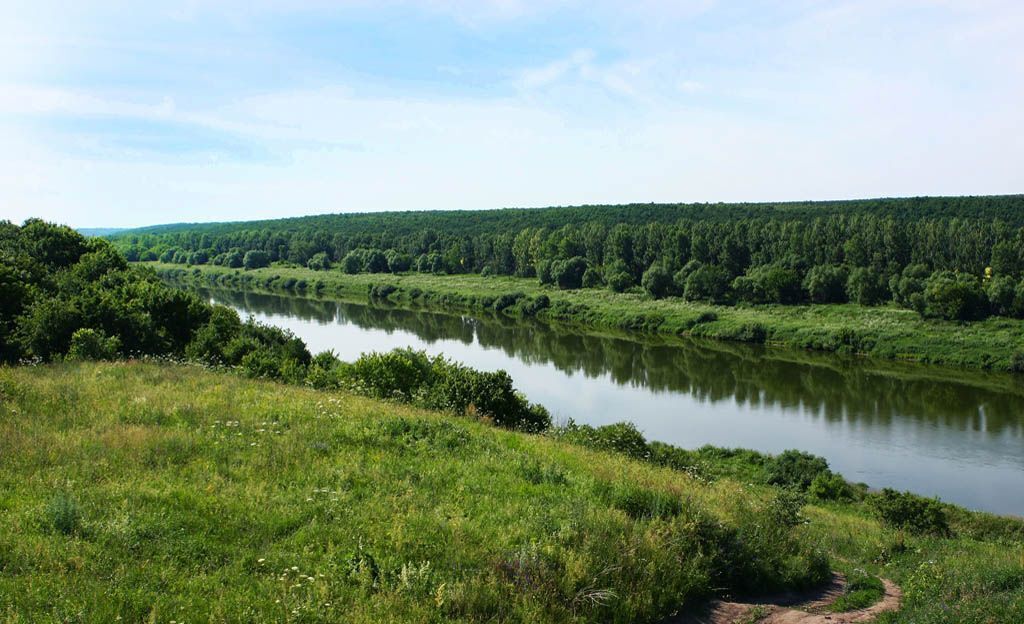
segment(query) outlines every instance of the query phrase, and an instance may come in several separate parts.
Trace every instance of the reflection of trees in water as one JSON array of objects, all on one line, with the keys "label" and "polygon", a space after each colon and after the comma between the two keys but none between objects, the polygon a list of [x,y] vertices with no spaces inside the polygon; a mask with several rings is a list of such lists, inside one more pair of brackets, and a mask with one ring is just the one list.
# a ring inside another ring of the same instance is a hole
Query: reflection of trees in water
[{"label": "reflection of trees in water", "polygon": [[526,363],[550,364],[568,375],[582,374],[593,379],[607,374],[615,383],[662,392],[684,393],[706,402],[730,401],[757,408],[803,408],[809,415],[829,421],[889,428],[897,418],[905,424],[909,418],[922,425],[1024,437],[1024,397],[968,384],[922,378],[904,378],[873,370],[854,360],[831,356],[825,366],[766,357],[762,348],[734,343],[700,343],[687,341],[672,345],[639,343],[619,338],[570,333],[539,323],[521,323],[505,317],[478,320],[452,315],[276,295],[220,290],[202,292],[232,306],[261,313],[281,315],[319,323],[347,322],[364,329],[411,332],[424,341],[455,340],[471,345],[475,339],[485,348],[496,348]]}]

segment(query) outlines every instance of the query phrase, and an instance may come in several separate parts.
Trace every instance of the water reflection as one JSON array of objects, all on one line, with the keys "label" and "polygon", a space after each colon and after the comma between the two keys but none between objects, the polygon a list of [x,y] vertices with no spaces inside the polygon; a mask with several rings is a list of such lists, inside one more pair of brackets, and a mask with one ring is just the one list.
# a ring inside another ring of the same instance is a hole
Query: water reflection
[{"label": "water reflection", "polygon": [[483,368],[508,370],[531,399],[547,405],[557,415],[597,424],[627,419],[635,421],[649,437],[691,447],[706,443],[757,448],[771,452],[798,447],[822,454],[840,471],[876,486],[895,486],[935,495],[973,507],[1024,514],[1024,394],[1013,376],[970,373],[759,348],[741,344],[676,340],[640,342],[613,337],[578,334],[535,323],[523,324],[504,318],[478,320],[459,316],[303,298],[217,289],[202,291],[203,296],[295,331],[315,350],[332,349],[347,360],[364,351],[411,345]]}]

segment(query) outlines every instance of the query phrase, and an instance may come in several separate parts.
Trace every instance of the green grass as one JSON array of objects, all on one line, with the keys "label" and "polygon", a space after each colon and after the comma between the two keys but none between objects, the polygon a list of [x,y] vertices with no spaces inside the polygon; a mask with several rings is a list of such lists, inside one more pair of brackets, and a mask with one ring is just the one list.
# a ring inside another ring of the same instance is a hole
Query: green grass
[{"label": "green grass", "polygon": [[550,437],[508,432],[471,420],[341,393],[325,393],[189,366],[131,362],[0,368],[0,621],[9,622],[434,622],[556,622],[655,621],[675,611],[696,608],[710,596],[800,587],[822,576],[821,553],[848,576],[857,568],[904,585],[907,607],[884,622],[1024,622],[1024,550],[1017,521],[964,512],[950,520],[957,538],[903,535],[878,524],[863,504],[806,506],[805,522],[790,529],[773,520],[780,499],[774,489],[724,478],[705,482],[674,471],[574,446]]},{"label": "green grass", "polygon": [[[717,306],[670,298],[657,301],[639,293],[616,294],[604,289],[561,290],[539,285],[536,280],[501,276],[401,274],[367,274],[347,275],[337,270],[318,272],[303,268],[278,266],[248,271],[209,266],[186,268],[177,265],[146,263],[165,275],[234,287],[261,288],[364,301],[373,286],[394,285],[397,289],[387,299],[398,304],[477,313],[492,311],[494,300],[504,294],[522,293],[529,298],[547,295],[552,305],[536,314],[538,320],[569,325],[596,332],[637,332],[755,342],[828,352],[868,355],[876,358],[999,371],[1017,370],[1024,365],[1024,321],[1000,317],[966,324],[921,318],[916,312],[891,306],[867,307],[854,304],[813,305]],[[516,314],[522,308],[513,306],[504,313]]]}]

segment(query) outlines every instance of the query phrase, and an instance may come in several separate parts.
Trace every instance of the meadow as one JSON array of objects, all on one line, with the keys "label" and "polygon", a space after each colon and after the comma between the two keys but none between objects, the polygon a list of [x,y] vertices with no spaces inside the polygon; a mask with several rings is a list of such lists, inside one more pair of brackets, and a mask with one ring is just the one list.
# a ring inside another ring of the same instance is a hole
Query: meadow
[{"label": "meadow", "polygon": [[65,363],[0,369],[0,615],[4,622],[381,622],[606,622],[659,621],[676,613],[697,611],[713,596],[739,596],[816,584],[831,568],[846,574],[888,578],[904,587],[904,606],[882,622],[1018,622],[1024,620],[1024,523],[947,507],[948,530],[937,532],[883,524],[862,500],[796,499],[780,488],[763,483],[764,458],[742,453],[701,453],[702,471],[680,470],[631,457],[615,443],[604,450],[564,432],[539,435],[500,430],[483,419],[431,411],[351,394],[251,379],[194,365],[131,361],[114,363]]}]

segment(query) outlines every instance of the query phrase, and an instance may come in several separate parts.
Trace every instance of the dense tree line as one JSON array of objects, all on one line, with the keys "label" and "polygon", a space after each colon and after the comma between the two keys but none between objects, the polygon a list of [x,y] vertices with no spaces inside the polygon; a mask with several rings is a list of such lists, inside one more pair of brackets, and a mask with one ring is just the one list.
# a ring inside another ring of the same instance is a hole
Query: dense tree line
[{"label": "dense tree line", "polygon": [[674,296],[717,303],[836,303],[850,301],[870,306],[891,301],[928,315],[966,320],[994,314],[1024,316],[1024,196],[973,198],[933,198],[787,204],[592,206],[555,209],[322,216],[275,221],[199,226],[174,226],[126,233],[114,238],[128,259],[252,268],[282,261],[325,271],[335,267],[346,272],[383,272],[476,273],[533,277],[562,289],[604,287],[617,291],[641,289],[656,297]]}]

